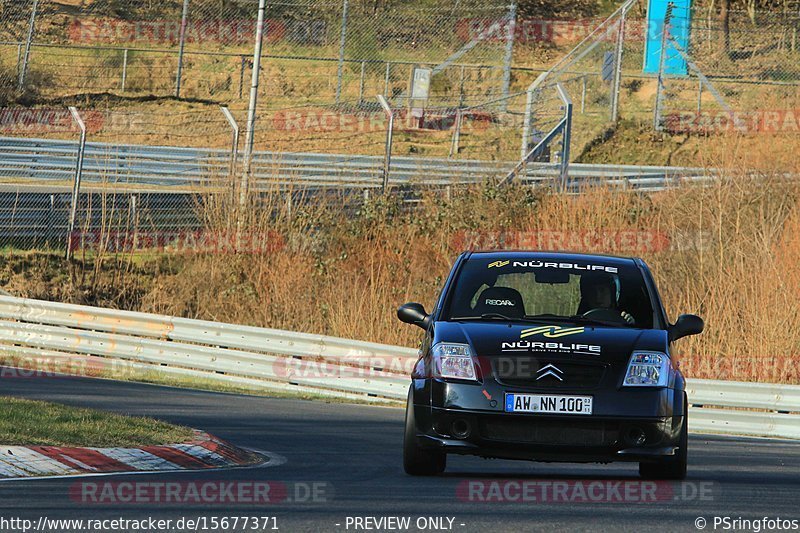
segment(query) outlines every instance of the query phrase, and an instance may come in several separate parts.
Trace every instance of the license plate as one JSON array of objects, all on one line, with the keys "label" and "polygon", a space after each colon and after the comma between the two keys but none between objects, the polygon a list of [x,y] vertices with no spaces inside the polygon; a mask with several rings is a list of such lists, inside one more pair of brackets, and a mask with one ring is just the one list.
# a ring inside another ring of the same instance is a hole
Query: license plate
[{"label": "license plate", "polygon": [[505,411],[517,413],[556,413],[567,414],[588,415],[592,415],[593,397],[589,396],[572,396],[506,393]]}]

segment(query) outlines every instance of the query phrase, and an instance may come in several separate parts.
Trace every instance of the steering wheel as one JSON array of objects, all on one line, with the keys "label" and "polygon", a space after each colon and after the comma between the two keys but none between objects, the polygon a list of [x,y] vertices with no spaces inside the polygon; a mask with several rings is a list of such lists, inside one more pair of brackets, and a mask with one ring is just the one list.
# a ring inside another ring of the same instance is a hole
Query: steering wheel
[{"label": "steering wheel", "polygon": [[580,315],[585,318],[621,324],[627,324],[626,320],[621,316],[621,312],[619,311],[606,308],[593,308]]}]

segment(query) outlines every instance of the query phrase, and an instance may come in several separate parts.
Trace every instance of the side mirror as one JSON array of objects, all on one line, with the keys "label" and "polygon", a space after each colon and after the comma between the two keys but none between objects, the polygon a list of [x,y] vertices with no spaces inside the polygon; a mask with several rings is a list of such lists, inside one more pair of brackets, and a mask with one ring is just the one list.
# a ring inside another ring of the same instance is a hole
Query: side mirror
[{"label": "side mirror", "polygon": [[704,329],[704,323],[703,319],[695,315],[689,314],[684,314],[679,316],[675,324],[669,327],[670,340],[674,341],[684,337],[702,333]]},{"label": "side mirror", "polygon": [[397,316],[402,322],[418,326],[426,330],[430,321],[430,317],[426,312],[422,304],[416,303],[406,303],[398,308],[397,312]]}]

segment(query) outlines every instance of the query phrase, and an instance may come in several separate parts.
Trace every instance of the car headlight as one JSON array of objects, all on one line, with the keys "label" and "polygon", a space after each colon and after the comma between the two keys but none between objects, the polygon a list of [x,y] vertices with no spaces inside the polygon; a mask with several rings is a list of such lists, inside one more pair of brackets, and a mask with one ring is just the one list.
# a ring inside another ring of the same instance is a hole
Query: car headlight
[{"label": "car headlight", "polygon": [[663,387],[668,385],[670,361],[666,354],[661,352],[634,352],[630,359],[623,386],[654,387]]},{"label": "car headlight", "polygon": [[439,343],[434,346],[432,350],[433,364],[433,377],[455,379],[470,380],[477,381],[476,373],[470,346],[465,344]]}]

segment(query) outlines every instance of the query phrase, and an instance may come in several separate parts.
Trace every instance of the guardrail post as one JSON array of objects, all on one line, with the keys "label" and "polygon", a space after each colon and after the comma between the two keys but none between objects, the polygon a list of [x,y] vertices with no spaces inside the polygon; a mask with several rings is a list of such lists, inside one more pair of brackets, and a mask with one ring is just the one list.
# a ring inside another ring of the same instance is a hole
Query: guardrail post
[{"label": "guardrail post", "polygon": [[132,236],[130,244],[132,250],[137,250],[138,230],[138,196],[134,194],[129,197],[130,217],[131,228],[129,230]]},{"label": "guardrail post", "polygon": [[177,68],[175,98],[180,98],[183,64],[184,51],[188,12],[189,4],[189,0],[184,0],[183,5],[179,39],[178,63]]},{"label": "guardrail post", "polygon": [[49,198],[49,206],[46,225],[46,231],[45,244],[48,249],[51,245],[51,241],[54,238],[53,231],[55,219],[55,195],[50,193]]},{"label": "guardrail post", "polygon": [[80,188],[85,150],[86,136],[86,127],[76,107],[68,107],[72,117],[80,129],[80,138],[78,154],[75,173],[72,190],[70,214],[68,226],[66,260],[72,259],[74,230],[77,216],[77,209],[79,200]]},{"label": "guardrail post", "polygon": [[378,95],[377,98],[388,118],[387,132],[385,150],[383,174],[383,179],[382,190],[385,195],[388,192],[389,186],[389,179],[391,160],[391,155],[393,139],[394,113],[383,95]]},{"label": "guardrail post", "polygon": [[342,15],[340,37],[339,54],[337,70],[337,82],[335,98],[337,105],[340,101],[342,89],[343,77],[343,71],[345,55],[348,7],[348,0],[343,0],[342,11]]},{"label": "guardrail post", "polygon": [[126,84],[128,64],[128,49],[125,49],[123,53],[123,63],[121,83],[121,91],[124,92],[126,88]]},{"label": "guardrail post", "polygon": [[22,66],[19,73],[18,85],[18,89],[21,93],[24,89],[30,57],[30,53],[34,34],[35,24],[38,6],[38,0],[33,0],[32,10],[29,25],[24,54]]}]

